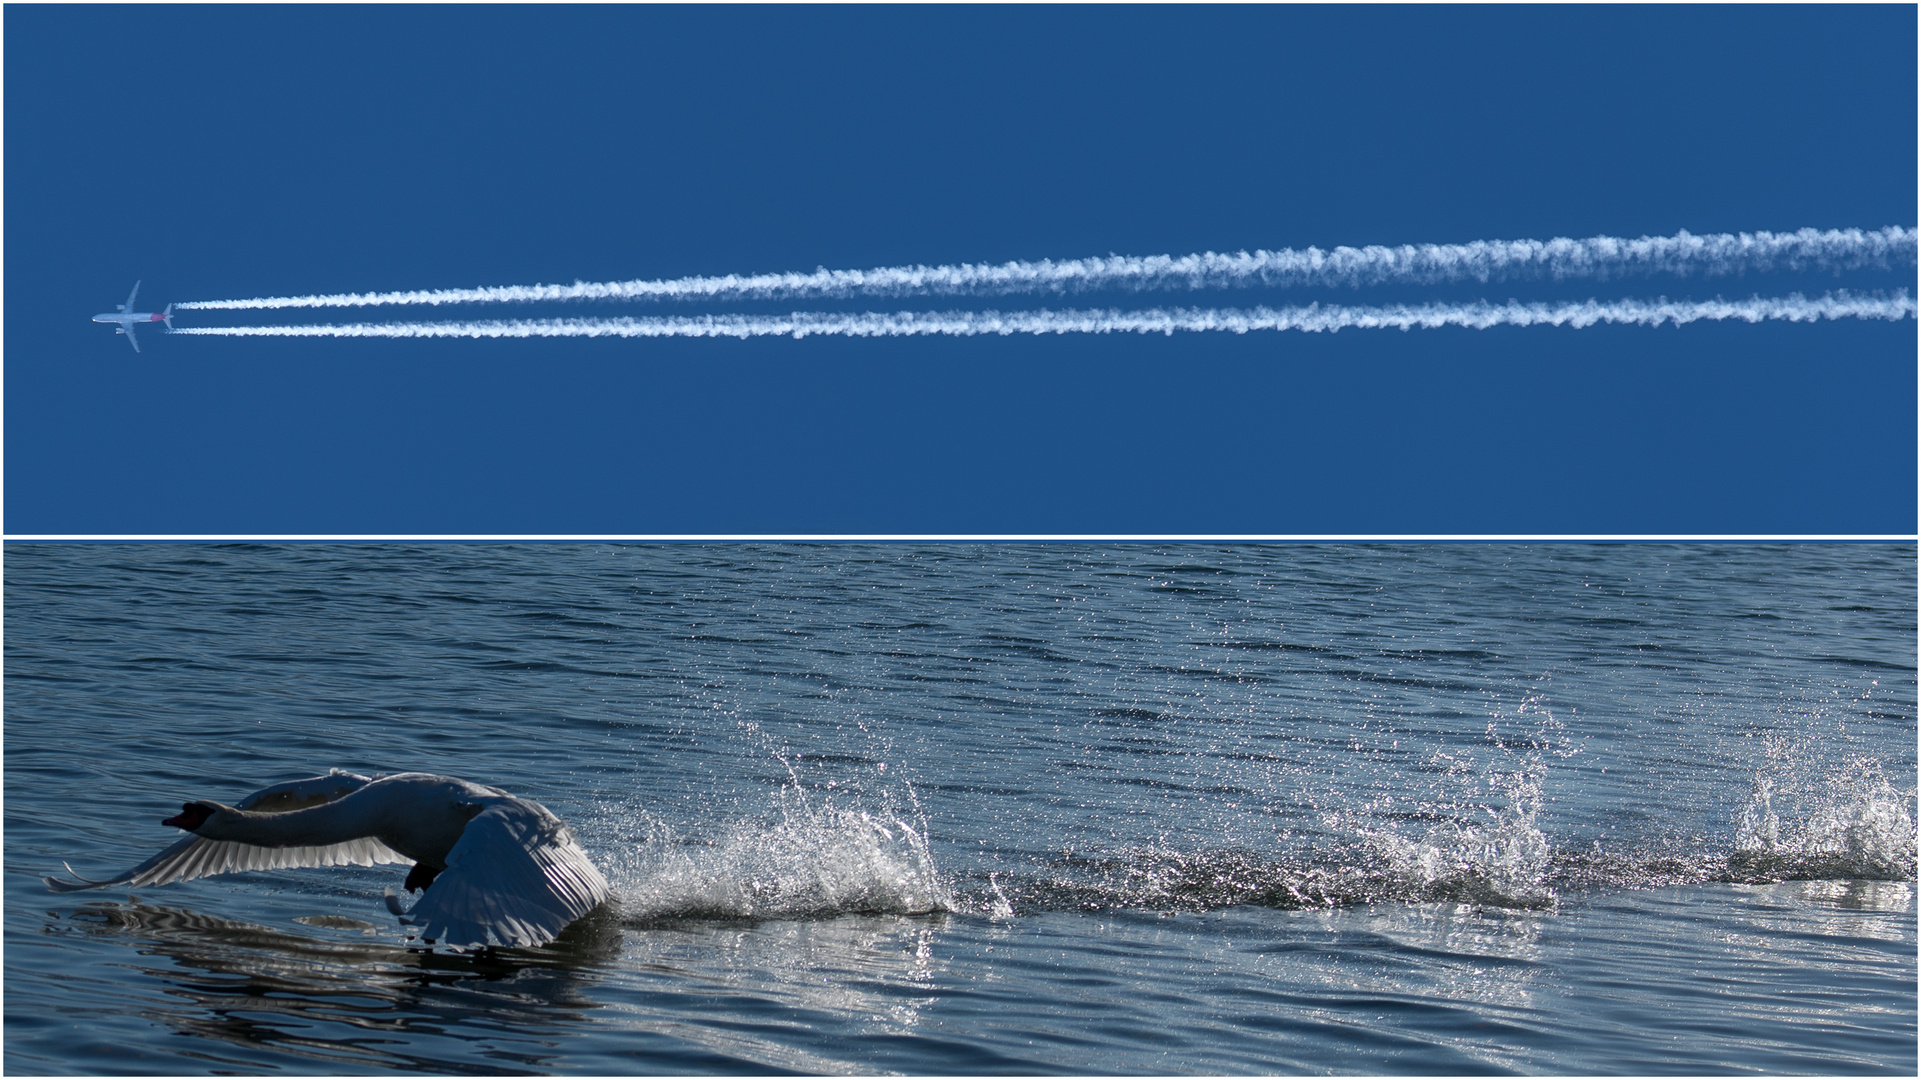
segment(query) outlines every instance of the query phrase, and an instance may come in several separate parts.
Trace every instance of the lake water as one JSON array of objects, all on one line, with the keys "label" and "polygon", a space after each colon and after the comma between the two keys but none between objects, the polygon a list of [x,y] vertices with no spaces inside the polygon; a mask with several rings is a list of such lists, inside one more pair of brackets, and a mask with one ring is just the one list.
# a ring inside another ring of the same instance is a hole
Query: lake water
[{"label": "lake water", "polygon": [[[5,548],[5,1066],[9,1073],[525,1072],[1126,1073],[1915,1073],[1916,550],[1910,545],[313,545],[15,544]],[[574,824],[619,895],[547,948],[474,955],[413,944],[380,902],[404,866],[252,873],[157,888],[54,895],[40,881],[67,861],[89,878],[122,871],[179,835],[157,823],[190,797],[221,799],[327,769],[446,772],[539,800]]]}]

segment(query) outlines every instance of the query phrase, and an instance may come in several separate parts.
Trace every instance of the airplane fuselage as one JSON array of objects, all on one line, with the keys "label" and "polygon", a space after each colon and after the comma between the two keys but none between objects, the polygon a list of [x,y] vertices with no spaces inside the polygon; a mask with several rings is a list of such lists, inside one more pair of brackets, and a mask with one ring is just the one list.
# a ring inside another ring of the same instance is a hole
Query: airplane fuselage
[{"label": "airplane fuselage", "polygon": [[164,315],[160,313],[130,313],[116,312],[99,314],[91,318],[93,322],[99,323],[120,324],[123,328],[129,325],[137,323],[151,323],[164,321]]}]

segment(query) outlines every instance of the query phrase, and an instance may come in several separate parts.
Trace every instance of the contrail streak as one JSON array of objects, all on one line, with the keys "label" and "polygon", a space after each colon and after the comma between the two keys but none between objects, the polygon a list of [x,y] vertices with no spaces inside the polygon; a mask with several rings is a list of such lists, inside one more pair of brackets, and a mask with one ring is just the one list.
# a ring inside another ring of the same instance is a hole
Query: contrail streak
[{"label": "contrail streak", "polygon": [[1516,278],[1603,279],[1641,274],[1724,275],[1780,269],[1838,271],[1916,263],[1917,229],[1892,226],[1881,229],[1804,230],[1695,236],[1684,231],[1669,237],[1480,241],[1465,244],[1346,247],[1142,257],[1114,256],[1057,261],[921,266],[610,282],[318,295],[179,303],[177,311],[435,305],[470,303],[586,300],[792,299],[816,297],[978,295],[1081,292],[1102,289],[1156,290],[1254,286],[1359,286]]},{"label": "contrail streak", "polygon": [[1290,308],[1208,309],[977,311],[868,313],[797,313],[781,316],[730,314],[678,317],[472,321],[179,328],[172,333],[215,336],[447,338],[619,337],[623,338],[810,336],[880,337],[1098,333],[1173,333],[1177,331],[1223,331],[1241,334],[1266,330],[1333,332],[1348,328],[1393,329],[1553,325],[1581,328],[1603,323],[1651,326],[1721,320],[1810,322],[1847,317],[1896,321],[1916,316],[1916,302],[1903,289],[1890,296],[1858,296],[1839,291],[1811,299],[1795,293],[1786,297],[1696,301],[1629,300],[1558,303],[1487,303],[1368,306],[1311,305]]}]

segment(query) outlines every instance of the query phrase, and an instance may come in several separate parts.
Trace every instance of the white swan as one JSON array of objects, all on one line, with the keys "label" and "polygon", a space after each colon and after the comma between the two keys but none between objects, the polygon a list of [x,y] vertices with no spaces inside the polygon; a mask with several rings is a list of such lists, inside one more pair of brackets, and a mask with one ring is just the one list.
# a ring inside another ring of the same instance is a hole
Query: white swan
[{"label": "white swan", "polygon": [[233,808],[207,799],[183,804],[182,813],[161,822],[193,833],[125,873],[105,881],[43,879],[56,893],[123,885],[138,887],[250,870],[414,862],[404,887],[427,890],[409,912],[388,889],[387,906],[425,940],[459,946],[539,946],[553,940],[563,928],[611,896],[609,887],[565,823],[538,803],[454,778],[422,773],[404,773],[375,779],[335,770],[326,775],[273,785],[248,796]]}]

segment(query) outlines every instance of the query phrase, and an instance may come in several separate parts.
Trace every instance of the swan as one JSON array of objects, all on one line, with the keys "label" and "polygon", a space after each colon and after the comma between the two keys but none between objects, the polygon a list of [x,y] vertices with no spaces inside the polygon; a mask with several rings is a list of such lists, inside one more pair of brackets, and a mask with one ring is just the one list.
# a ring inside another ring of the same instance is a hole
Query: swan
[{"label": "swan", "polygon": [[83,879],[67,865],[77,882],[43,878],[54,893],[109,887],[161,885],[212,875],[258,870],[413,862],[404,888],[425,891],[409,911],[388,888],[387,908],[428,942],[459,946],[541,946],[610,896],[610,888],[566,823],[538,803],[453,777],[411,772],[372,778],[335,769],[325,775],[276,784],[251,794],[232,807],[206,799],[185,803],[181,813],[161,822],[191,833],[124,874],[102,881]]}]

